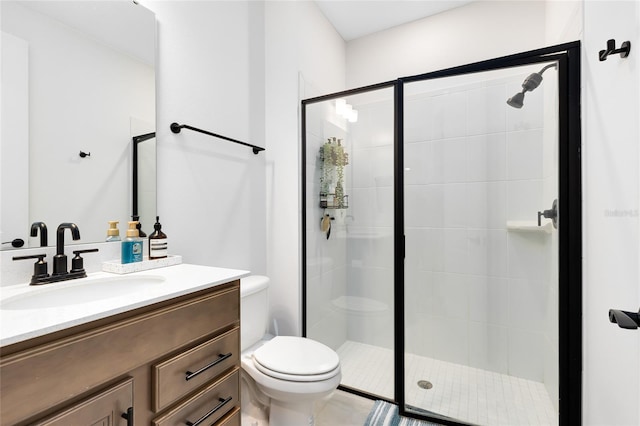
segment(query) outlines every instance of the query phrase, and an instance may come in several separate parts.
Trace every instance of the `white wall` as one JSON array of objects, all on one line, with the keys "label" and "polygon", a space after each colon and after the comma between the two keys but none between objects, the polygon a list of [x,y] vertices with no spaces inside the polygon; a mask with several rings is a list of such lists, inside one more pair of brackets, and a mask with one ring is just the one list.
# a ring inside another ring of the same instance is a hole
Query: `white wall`
[{"label": "white wall", "polygon": [[267,273],[271,278],[270,296],[272,317],[278,321],[279,332],[283,334],[301,334],[301,246],[300,223],[302,204],[300,197],[300,169],[299,100],[344,89],[345,68],[344,43],[313,2],[270,1],[265,3],[265,34],[266,56],[265,78],[266,90],[266,139],[268,144],[266,173],[267,183]]},{"label": "white wall", "polygon": [[263,3],[257,2],[148,1],[143,4],[155,12],[158,24],[157,107],[157,127],[158,213],[169,240],[169,252],[182,255],[185,262],[250,270],[255,273],[264,273],[266,269],[265,240],[265,154],[254,155],[249,148],[188,130],[175,135],[168,129],[172,122],[185,124],[264,147],[264,86]]},{"label": "white wall", "polygon": [[545,24],[545,3],[541,1],[482,1],[471,4],[404,25],[354,40],[347,43],[347,87],[352,88],[394,79],[399,77],[413,75],[497,57],[538,48],[544,46]]},{"label": "white wall", "polygon": [[[640,297],[638,212],[640,191],[639,180],[639,103],[640,75],[638,50],[634,46],[640,46],[639,22],[640,1],[585,1],[584,6],[584,35],[582,75],[583,174],[583,230],[584,309],[583,313],[584,359],[583,406],[585,425],[640,425],[640,339],[637,331],[624,330],[608,322],[607,313],[611,307],[635,312],[639,307]],[[615,38],[618,46],[625,40],[630,40],[632,49],[628,58],[622,60],[618,54],[601,63],[598,59],[598,53],[610,38]]]},{"label": "white wall", "polygon": [[[270,298],[272,315],[279,322],[279,331],[284,334],[299,334],[301,330],[299,151],[299,99],[344,88],[344,43],[312,2],[285,2],[149,1],[143,3],[157,14],[159,39],[158,68],[158,211],[169,240],[170,252],[182,254],[187,262],[245,269],[271,276]],[[170,133],[169,124],[176,121],[265,147],[266,151],[254,157],[249,149],[185,130],[179,136]],[[306,95],[300,95],[299,80]]]}]

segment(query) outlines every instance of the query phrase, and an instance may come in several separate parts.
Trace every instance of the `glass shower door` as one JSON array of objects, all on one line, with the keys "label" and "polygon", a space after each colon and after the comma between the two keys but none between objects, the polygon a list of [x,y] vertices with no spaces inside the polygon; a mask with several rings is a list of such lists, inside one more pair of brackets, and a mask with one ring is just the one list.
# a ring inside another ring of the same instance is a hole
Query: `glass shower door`
[{"label": "glass shower door", "polygon": [[335,350],[340,357],[342,376],[341,387],[390,400],[394,399],[395,366],[394,349],[394,140],[394,86],[388,83],[372,89],[357,90],[304,102],[305,196],[305,237],[303,243],[305,263],[305,323],[306,336],[323,343]]},{"label": "glass shower door", "polygon": [[558,255],[557,208],[551,208],[558,196],[558,74],[555,61],[450,77],[404,83],[404,225],[406,244],[404,271],[404,382],[405,410],[434,419],[486,425],[509,424],[554,425],[558,423]]}]

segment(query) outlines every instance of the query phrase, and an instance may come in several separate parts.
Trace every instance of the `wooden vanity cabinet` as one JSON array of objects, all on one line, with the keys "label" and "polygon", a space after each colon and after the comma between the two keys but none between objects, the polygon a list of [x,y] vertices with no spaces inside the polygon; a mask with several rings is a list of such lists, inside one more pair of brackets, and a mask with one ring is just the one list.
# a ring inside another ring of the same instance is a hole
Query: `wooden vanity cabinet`
[{"label": "wooden vanity cabinet", "polygon": [[120,424],[123,418],[127,419],[132,415],[133,409],[133,382],[132,378],[128,378],[123,381],[112,386],[101,392],[82,401],[72,405],[66,409],[45,419],[34,422],[34,426],[102,425],[107,426]]},{"label": "wooden vanity cabinet", "polygon": [[0,425],[143,425],[174,426],[194,423],[203,418],[202,425],[240,426],[239,374],[240,332],[240,312],[239,279],[229,283],[30,340],[0,348]]}]

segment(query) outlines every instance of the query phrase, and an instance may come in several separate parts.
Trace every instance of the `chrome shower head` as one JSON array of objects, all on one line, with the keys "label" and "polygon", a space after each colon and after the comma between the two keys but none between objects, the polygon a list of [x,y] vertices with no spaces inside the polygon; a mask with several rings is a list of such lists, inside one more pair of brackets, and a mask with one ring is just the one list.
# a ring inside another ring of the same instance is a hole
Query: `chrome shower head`
[{"label": "chrome shower head", "polygon": [[507,100],[507,104],[515,108],[522,108],[524,100],[524,94],[528,91],[532,91],[538,87],[543,80],[542,75],[543,72],[552,67],[556,68],[558,64],[554,63],[546,66],[542,68],[540,72],[537,73],[533,73],[526,77],[522,84],[523,91],[517,93],[512,97]]}]

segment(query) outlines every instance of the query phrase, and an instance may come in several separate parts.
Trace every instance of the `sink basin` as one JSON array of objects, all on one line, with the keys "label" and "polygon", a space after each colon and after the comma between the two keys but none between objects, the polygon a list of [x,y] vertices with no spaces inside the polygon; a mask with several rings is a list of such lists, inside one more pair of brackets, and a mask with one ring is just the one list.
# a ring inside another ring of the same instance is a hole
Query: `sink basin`
[{"label": "sink basin", "polygon": [[39,309],[84,304],[114,298],[145,291],[164,282],[166,278],[159,276],[147,275],[145,276],[120,276],[91,279],[82,279],[75,281],[47,284],[26,293],[6,298],[0,302],[0,309],[8,310],[29,309]]}]

